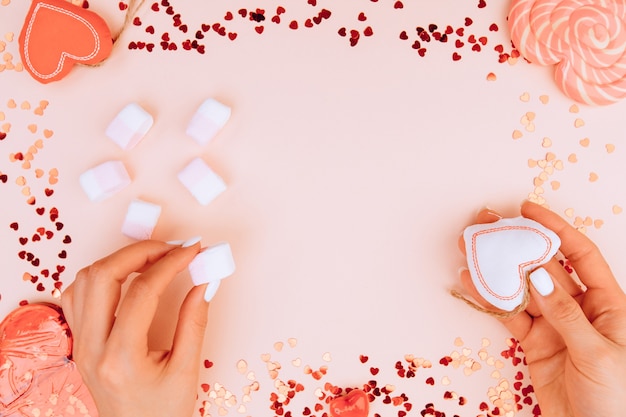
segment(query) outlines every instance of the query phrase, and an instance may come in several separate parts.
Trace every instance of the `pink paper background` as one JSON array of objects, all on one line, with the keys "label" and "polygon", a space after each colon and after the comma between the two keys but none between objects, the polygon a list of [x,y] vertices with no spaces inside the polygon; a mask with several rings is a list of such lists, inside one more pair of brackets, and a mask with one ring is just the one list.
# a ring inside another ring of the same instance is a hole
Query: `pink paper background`
[{"label": "pink paper background", "polygon": [[[395,11],[392,2],[308,5],[303,1],[290,6],[281,25],[265,22],[265,32],[258,36],[252,23],[236,15],[230,26],[239,33],[235,42],[207,32],[205,56],[191,51],[162,52],[128,51],[128,42],[150,38],[143,29],[151,23],[156,29],[155,40],[165,30],[179,43],[187,37],[172,27],[170,16],[150,11],[148,2],[138,13],[144,26],[127,28],[109,60],[99,68],[77,68],[63,81],[43,86],[23,72],[5,71],[0,74],[0,109],[12,126],[8,138],[0,143],[0,169],[10,180],[0,186],[0,245],[4,274],[0,284],[0,318],[24,301],[59,301],[22,278],[23,272],[38,272],[15,254],[24,249],[35,251],[45,265],[54,268],[59,250],[67,249],[62,280],[68,286],[78,269],[132,241],[119,232],[129,202],[136,197],[162,205],[163,210],[153,238],[167,240],[203,235],[203,244],[230,241],[238,268],[236,274],[224,282],[212,305],[204,350],[215,366],[202,370],[201,382],[222,384],[242,401],[241,387],[252,381],[234,365],[243,358],[262,386],[245,408],[221,407],[231,415],[267,415],[274,384],[260,355],[267,352],[282,363],[281,378],[302,381],[306,388],[297,400],[308,406],[315,403],[314,390],[328,381],[341,386],[360,386],[372,378],[368,366],[380,367],[379,383],[392,383],[411,397],[416,415],[430,401],[451,414],[479,416],[478,403],[489,400],[487,391],[499,382],[488,366],[470,376],[438,364],[440,358],[458,349],[454,339],[460,336],[475,357],[484,338],[491,340],[490,353],[498,358],[509,335],[495,320],[472,310],[447,293],[457,286],[457,269],[465,263],[455,242],[476,211],[486,205],[511,216],[518,215],[518,204],[536,189],[532,181],[542,170],[528,167],[528,159],[541,160],[551,151],[566,167],[550,176],[561,184],[556,192],[546,182],[544,197],[555,212],[603,220],[602,228],[586,227],[624,284],[626,266],[621,257],[625,216],[613,214],[612,206],[625,207],[623,120],[626,102],[598,109],[580,105],[577,115],[569,110],[572,103],[553,85],[551,70],[521,62],[500,64],[492,46],[509,42],[505,21],[508,3],[492,1],[482,10],[474,2],[446,1],[412,4]],[[453,44],[430,43],[423,59],[397,33],[430,24],[462,26],[465,16],[473,17],[475,32],[489,35],[489,44],[478,54],[464,47],[462,61],[452,62]],[[77,177],[88,168],[111,159],[124,160],[134,183],[103,203],[91,203],[80,188]],[[131,151],[123,151],[103,135],[107,124],[125,104],[135,101],[152,114],[156,123],[141,143]],[[200,206],[176,179],[176,173],[196,156],[202,156],[230,187],[208,207]],[[195,109],[209,96],[232,106],[232,119],[210,144],[201,147],[183,133]],[[24,176],[42,205],[57,208],[73,243],[65,246],[59,238],[22,246],[17,239],[47,222],[27,205],[15,178]],[[191,281],[181,273],[164,300],[152,337],[155,346],[168,347],[175,323],[176,310]],[[174,4],[192,29],[204,22],[222,21],[225,11],[259,7],[249,1]],[[0,7],[0,26],[6,49],[19,62],[17,41],[6,38],[6,31],[18,36],[28,4],[15,1]],[[431,360],[435,365],[412,381],[397,378],[393,364],[408,353]],[[25,150],[46,128],[54,131],[28,171],[9,161],[8,154]],[[341,26],[362,29],[369,24],[375,36],[361,38],[356,48],[336,33]],[[116,6],[90,5],[118,29],[124,16]],[[327,7],[334,15],[319,26],[305,30],[301,21]],[[52,197],[43,197],[48,169],[59,169],[59,182]],[[319,382],[302,372],[305,364],[330,367],[327,376]],[[41,99],[51,102],[42,117],[18,108],[24,100],[35,106]],[[441,396],[450,389],[470,400],[463,408]],[[535,132],[527,132],[519,120],[528,112],[535,112]],[[513,381],[519,368],[506,363],[501,377]],[[372,410],[388,416],[390,408],[378,400]],[[287,28],[290,18],[301,22],[298,31]],[[262,4],[271,17],[278,3]],[[36,179],[33,172],[38,167],[47,172],[44,178]],[[432,375],[438,383],[431,388],[422,381]],[[486,30],[493,21],[501,27],[497,34]],[[31,135],[26,126],[36,122],[39,132]],[[366,366],[358,362],[360,353],[371,357]],[[525,134],[520,140],[511,139],[516,128]],[[7,227],[16,220],[21,225],[18,233]],[[276,341],[286,342],[281,353],[273,347]],[[365,23],[356,19],[361,10],[369,17]],[[219,415],[219,405],[213,404],[208,414]],[[553,146],[542,147],[543,137],[550,137]],[[288,347],[287,338],[297,338],[297,347]],[[525,407],[518,415],[532,415],[532,407]],[[18,109],[8,109],[8,100],[15,99]],[[590,172],[598,173],[598,181],[588,181]],[[549,95],[549,104],[540,103],[540,95]],[[575,128],[575,118],[584,120],[584,127]],[[608,154],[605,144],[614,144],[616,151]],[[327,351],[333,357],[329,363],[321,358]],[[448,387],[440,383],[445,376],[453,382]],[[578,143],[585,137],[591,141],[586,148]],[[210,400],[200,389],[200,402]],[[491,71],[498,81],[485,80]],[[566,160],[574,152],[578,163]],[[299,368],[290,361],[301,358]],[[528,92],[528,103],[519,97]]]}]

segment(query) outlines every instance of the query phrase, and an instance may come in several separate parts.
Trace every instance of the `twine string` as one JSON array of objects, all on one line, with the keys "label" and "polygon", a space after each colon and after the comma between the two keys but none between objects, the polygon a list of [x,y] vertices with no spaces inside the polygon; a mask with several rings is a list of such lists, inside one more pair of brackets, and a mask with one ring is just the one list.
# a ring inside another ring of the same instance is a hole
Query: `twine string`
[{"label": "twine string", "polygon": [[526,277],[526,285],[524,291],[524,295],[521,304],[512,311],[496,311],[485,308],[482,306],[469,299],[459,292],[455,290],[450,291],[451,295],[456,298],[461,300],[474,309],[478,311],[499,319],[506,319],[511,318],[515,316],[526,309],[530,301],[530,284],[529,279],[530,278]]}]

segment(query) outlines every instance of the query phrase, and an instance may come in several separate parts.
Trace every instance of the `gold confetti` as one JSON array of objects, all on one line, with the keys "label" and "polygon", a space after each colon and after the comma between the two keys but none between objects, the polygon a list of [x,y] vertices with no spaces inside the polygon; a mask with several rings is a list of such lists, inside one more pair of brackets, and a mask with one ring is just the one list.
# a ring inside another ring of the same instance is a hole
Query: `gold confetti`
[{"label": "gold confetti", "polygon": [[48,129],[44,129],[43,133],[45,138],[47,139],[53,136],[54,132],[53,131]]},{"label": "gold confetti", "polygon": [[458,347],[460,347],[464,345],[464,344],[463,340],[459,337],[457,337],[454,342],[454,345]]},{"label": "gold confetti", "polygon": [[598,175],[594,172],[591,172],[589,175],[589,180],[590,182],[594,182],[598,180],[599,179]]},{"label": "gold confetti", "polygon": [[579,107],[575,104],[574,104],[570,106],[569,111],[571,113],[578,113],[579,111]]},{"label": "gold confetti", "polygon": [[552,152],[548,152],[546,155],[546,159],[548,162],[552,161],[556,159],[556,155]]},{"label": "gold confetti", "polygon": [[521,138],[523,136],[522,132],[516,129],[517,130],[514,130],[512,134],[512,138],[516,140]]},{"label": "gold confetti", "polygon": [[36,133],[37,129],[37,125],[35,124],[31,124],[27,126],[28,130],[32,133]]},{"label": "gold confetti", "polygon": [[10,100],[7,103],[7,107],[11,109],[13,109],[17,107],[17,106],[16,102],[12,99],[8,99]]},{"label": "gold confetti", "polygon": [[275,343],[274,344],[274,349],[278,352],[282,351],[284,344],[283,342],[277,342]]},{"label": "gold confetti", "polygon": [[539,98],[540,102],[543,104],[547,104],[549,101],[549,96],[547,95],[541,95]]},{"label": "gold confetti", "polygon": [[623,210],[622,207],[618,206],[619,205],[614,205],[612,208],[613,215],[614,214],[621,214]]},{"label": "gold confetti", "polygon": [[604,221],[600,219],[596,219],[594,222],[594,226],[596,229],[600,229],[603,226],[604,222]]},{"label": "gold confetti", "polygon": [[530,94],[528,92],[524,92],[520,97],[520,100],[523,102],[528,102],[530,99]]},{"label": "gold confetti", "polygon": [[443,376],[441,381],[442,385],[447,386],[448,384],[449,386],[451,382],[450,380],[447,376]]},{"label": "gold confetti", "polygon": [[497,75],[491,72],[489,73],[488,73],[486,78],[488,82],[489,81],[496,81],[497,77],[495,76]]},{"label": "gold confetti", "polygon": [[555,160],[553,163],[553,167],[558,170],[563,170],[564,167],[563,162],[562,160]]},{"label": "gold confetti", "polygon": [[584,147],[588,147],[590,143],[590,139],[588,138],[584,138],[579,141],[580,145]]},{"label": "gold confetti", "polygon": [[558,181],[552,181],[550,184],[553,191],[555,191],[559,189],[560,187],[560,182]]},{"label": "gold confetti", "polygon": [[261,354],[261,360],[264,362],[268,362],[270,360],[271,356],[270,354],[264,353],[266,354]]},{"label": "gold confetti", "polygon": [[537,161],[533,159],[528,159],[528,167],[531,168],[535,168],[537,165]]},{"label": "gold confetti", "polygon": [[583,224],[583,225],[588,227],[592,225],[593,223],[593,219],[590,217],[588,216],[584,219]]},{"label": "gold confetti", "polygon": [[329,352],[325,352],[327,353],[324,353],[322,357],[323,361],[327,362],[331,362],[332,358],[331,360],[331,354]]},{"label": "gold confetti", "polygon": [[574,214],[574,210],[573,208],[569,208],[565,210],[565,214],[568,218],[572,218]]},{"label": "gold confetti", "polygon": [[542,147],[547,148],[552,146],[552,140],[550,138],[546,137],[544,137],[542,141]]},{"label": "gold confetti", "polygon": [[0,112],[0,121],[4,121],[5,119],[5,114],[2,112]]},{"label": "gold confetti", "polygon": [[531,133],[535,131],[535,124],[533,123],[529,123],[525,128],[528,132],[532,132]]},{"label": "gold confetti", "polygon": [[292,348],[294,348],[297,344],[297,339],[295,338],[289,338],[288,341],[289,346]]},{"label": "gold confetti", "polygon": [[615,151],[615,145],[611,144],[610,144],[605,145],[605,146],[607,153],[611,154],[612,153]]},{"label": "gold confetti", "polygon": [[583,119],[577,118],[574,123],[574,126],[577,128],[579,128],[585,125],[584,121],[582,120]]},{"label": "gold confetti", "polygon": [[294,367],[300,367],[301,363],[301,359],[299,358],[295,358],[297,359],[292,360],[292,362],[291,362]]},{"label": "gold confetti", "polygon": [[20,106],[22,110],[30,110],[31,107],[29,102],[28,101],[24,101],[21,105],[22,106]]},{"label": "gold confetti", "polygon": [[577,157],[575,153],[573,153],[568,156],[568,160],[570,163],[574,163],[578,162],[578,161]]},{"label": "gold confetti", "polygon": [[244,360],[242,359],[237,362],[237,369],[240,374],[244,374],[247,370],[248,366],[247,362]]}]

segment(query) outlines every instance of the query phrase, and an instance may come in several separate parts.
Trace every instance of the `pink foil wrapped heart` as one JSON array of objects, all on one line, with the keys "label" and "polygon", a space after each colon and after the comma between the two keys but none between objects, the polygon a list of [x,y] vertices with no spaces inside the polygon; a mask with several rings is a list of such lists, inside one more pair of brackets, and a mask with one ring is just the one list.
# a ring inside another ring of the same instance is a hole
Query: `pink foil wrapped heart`
[{"label": "pink foil wrapped heart", "polygon": [[522,303],[527,289],[527,275],[533,270],[549,261],[556,253],[560,246],[560,239],[555,233],[532,220],[521,217],[509,219],[502,219],[494,223],[472,225],[466,228],[463,235],[465,243],[468,267],[474,285],[483,298],[496,307],[505,311],[512,311]]},{"label": "pink foil wrapped heart", "polygon": [[72,345],[72,337],[68,326],[59,307],[49,304],[33,304],[20,307],[9,314],[0,324],[0,416],[6,417],[81,416],[97,417],[98,413],[88,390],[84,384],[75,364],[71,359]]}]

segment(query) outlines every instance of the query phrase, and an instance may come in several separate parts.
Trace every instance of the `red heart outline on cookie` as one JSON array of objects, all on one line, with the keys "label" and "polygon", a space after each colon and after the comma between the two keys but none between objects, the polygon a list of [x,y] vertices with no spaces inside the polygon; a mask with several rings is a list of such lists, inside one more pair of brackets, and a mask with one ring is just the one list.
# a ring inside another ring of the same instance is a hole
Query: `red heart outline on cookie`
[{"label": "red heart outline on cookie", "polygon": [[367,417],[369,412],[369,402],[367,394],[363,391],[355,388],[345,395],[334,399],[330,402],[330,417]]},{"label": "red heart outline on cookie", "polygon": [[497,308],[507,311],[512,311],[522,303],[527,285],[527,274],[537,267],[546,263],[555,255],[560,246],[560,239],[555,233],[532,220],[520,217],[509,219],[501,219],[494,223],[480,224],[467,227],[464,232],[464,238],[469,271],[474,285],[482,297]]},{"label": "red heart outline on cookie", "polygon": [[47,83],[64,78],[71,70],[75,63],[88,64],[96,64],[107,58],[111,51],[113,42],[110,31],[105,21],[95,13],[84,9],[64,0],[34,0],[31,6],[19,38],[21,58],[25,68],[35,79],[42,83]]},{"label": "red heart outline on cookie", "polygon": [[84,384],[75,364],[71,359],[72,345],[72,336],[60,308],[51,304],[33,304],[20,307],[9,314],[0,324],[0,414],[4,417],[18,417],[39,415],[65,415],[70,406],[77,415],[97,417],[98,413],[89,392]]}]

